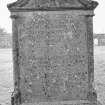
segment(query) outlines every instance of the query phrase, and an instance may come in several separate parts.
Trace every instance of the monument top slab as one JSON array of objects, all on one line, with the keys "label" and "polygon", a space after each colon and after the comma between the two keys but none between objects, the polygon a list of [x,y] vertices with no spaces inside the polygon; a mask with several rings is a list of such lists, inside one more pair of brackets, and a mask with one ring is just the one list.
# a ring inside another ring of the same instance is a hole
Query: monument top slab
[{"label": "monument top slab", "polygon": [[67,9],[71,10],[69,9],[74,10],[94,10],[98,4],[96,1],[88,0],[19,0],[13,3],[8,5],[8,9],[11,11],[15,11],[28,10],[34,11],[35,10],[66,10],[64,9],[68,10]]}]

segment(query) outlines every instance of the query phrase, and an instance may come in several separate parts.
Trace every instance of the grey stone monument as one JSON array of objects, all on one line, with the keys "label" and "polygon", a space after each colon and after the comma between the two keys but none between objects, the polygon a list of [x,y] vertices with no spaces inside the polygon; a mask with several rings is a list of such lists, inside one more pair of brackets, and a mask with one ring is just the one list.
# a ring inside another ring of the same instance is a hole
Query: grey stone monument
[{"label": "grey stone monument", "polygon": [[8,7],[11,12],[11,16],[13,24],[13,43],[14,77],[14,91],[12,95],[11,100],[12,105],[97,105],[97,96],[96,92],[94,88],[94,74],[93,39],[93,20],[94,10],[98,4],[97,2],[89,0],[19,0],[16,2],[8,5]]}]

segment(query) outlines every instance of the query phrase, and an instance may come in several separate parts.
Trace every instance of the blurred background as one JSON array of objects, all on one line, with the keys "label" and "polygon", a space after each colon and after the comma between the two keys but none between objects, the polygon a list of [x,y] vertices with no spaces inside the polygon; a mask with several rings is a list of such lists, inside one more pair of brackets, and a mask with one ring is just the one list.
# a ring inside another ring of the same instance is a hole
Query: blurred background
[{"label": "blurred background", "polygon": [[[11,94],[13,91],[13,70],[12,53],[12,23],[10,17],[10,13],[7,8],[7,4],[15,1],[17,0],[0,0],[0,105],[10,105],[10,102]],[[94,55],[95,77],[95,87],[97,91],[98,95],[98,99],[99,105],[105,105],[105,12],[104,14],[105,6],[105,0],[94,0],[99,2],[99,6],[95,9],[95,14],[93,22],[94,26]]]}]

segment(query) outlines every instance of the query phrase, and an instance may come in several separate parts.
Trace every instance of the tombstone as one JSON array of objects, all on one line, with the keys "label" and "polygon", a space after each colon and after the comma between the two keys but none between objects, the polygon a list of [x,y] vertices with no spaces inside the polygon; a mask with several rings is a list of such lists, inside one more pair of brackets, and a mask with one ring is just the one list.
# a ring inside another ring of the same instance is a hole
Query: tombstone
[{"label": "tombstone", "polygon": [[19,0],[16,2],[7,6],[11,12],[11,16],[13,24],[13,49],[14,71],[14,91],[12,95],[11,101],[12,105],[70,105],[96,105],[97,101],[97,96],[96,92],[94,88],[94,71],[93,48],[93,20],[94,10],[98,4],[97,2],[89,0]]},{"label": "tombstone", "polygon": [[97,46],[98,46],[98,38],[95,38],[94,41],[94,45]]},{"label": "tombstone", "polygon": [[100,34],[98,37],[98,43],[99,41],[98,45],[101,46],[105,46],[105,35],[104,34]]},{"label": "tombstone", "polygon": [[105,46],[105,34],[94,34],[93,39],[94,37],[94,41],[95,43],[93,44],[100,46]]}]

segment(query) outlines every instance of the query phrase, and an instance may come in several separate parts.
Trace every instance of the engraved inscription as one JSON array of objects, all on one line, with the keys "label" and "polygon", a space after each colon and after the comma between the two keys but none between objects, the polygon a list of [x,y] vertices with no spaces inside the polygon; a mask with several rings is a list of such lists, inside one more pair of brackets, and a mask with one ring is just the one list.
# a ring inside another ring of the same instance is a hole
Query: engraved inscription
[{"label": "engraved inscription", "polygon": [[83,16],[71,16],[70,14],[64,13],[51,13],[53,14],[45,13],[34,13],[30,15],[30,18],[26,19],[20,26],[19,33],[20,31],[19,40],[19,48],[20,72],[21,85],[20,87],[22,91],[22,96],[24,100],[23,101],[33,102],[32,101],[32,100],[36,101],[57,100],[87,99],[88,83],[88,60],[87,53],[86,38],[85,34],[86,32],[86,28],[84,18]]}]

